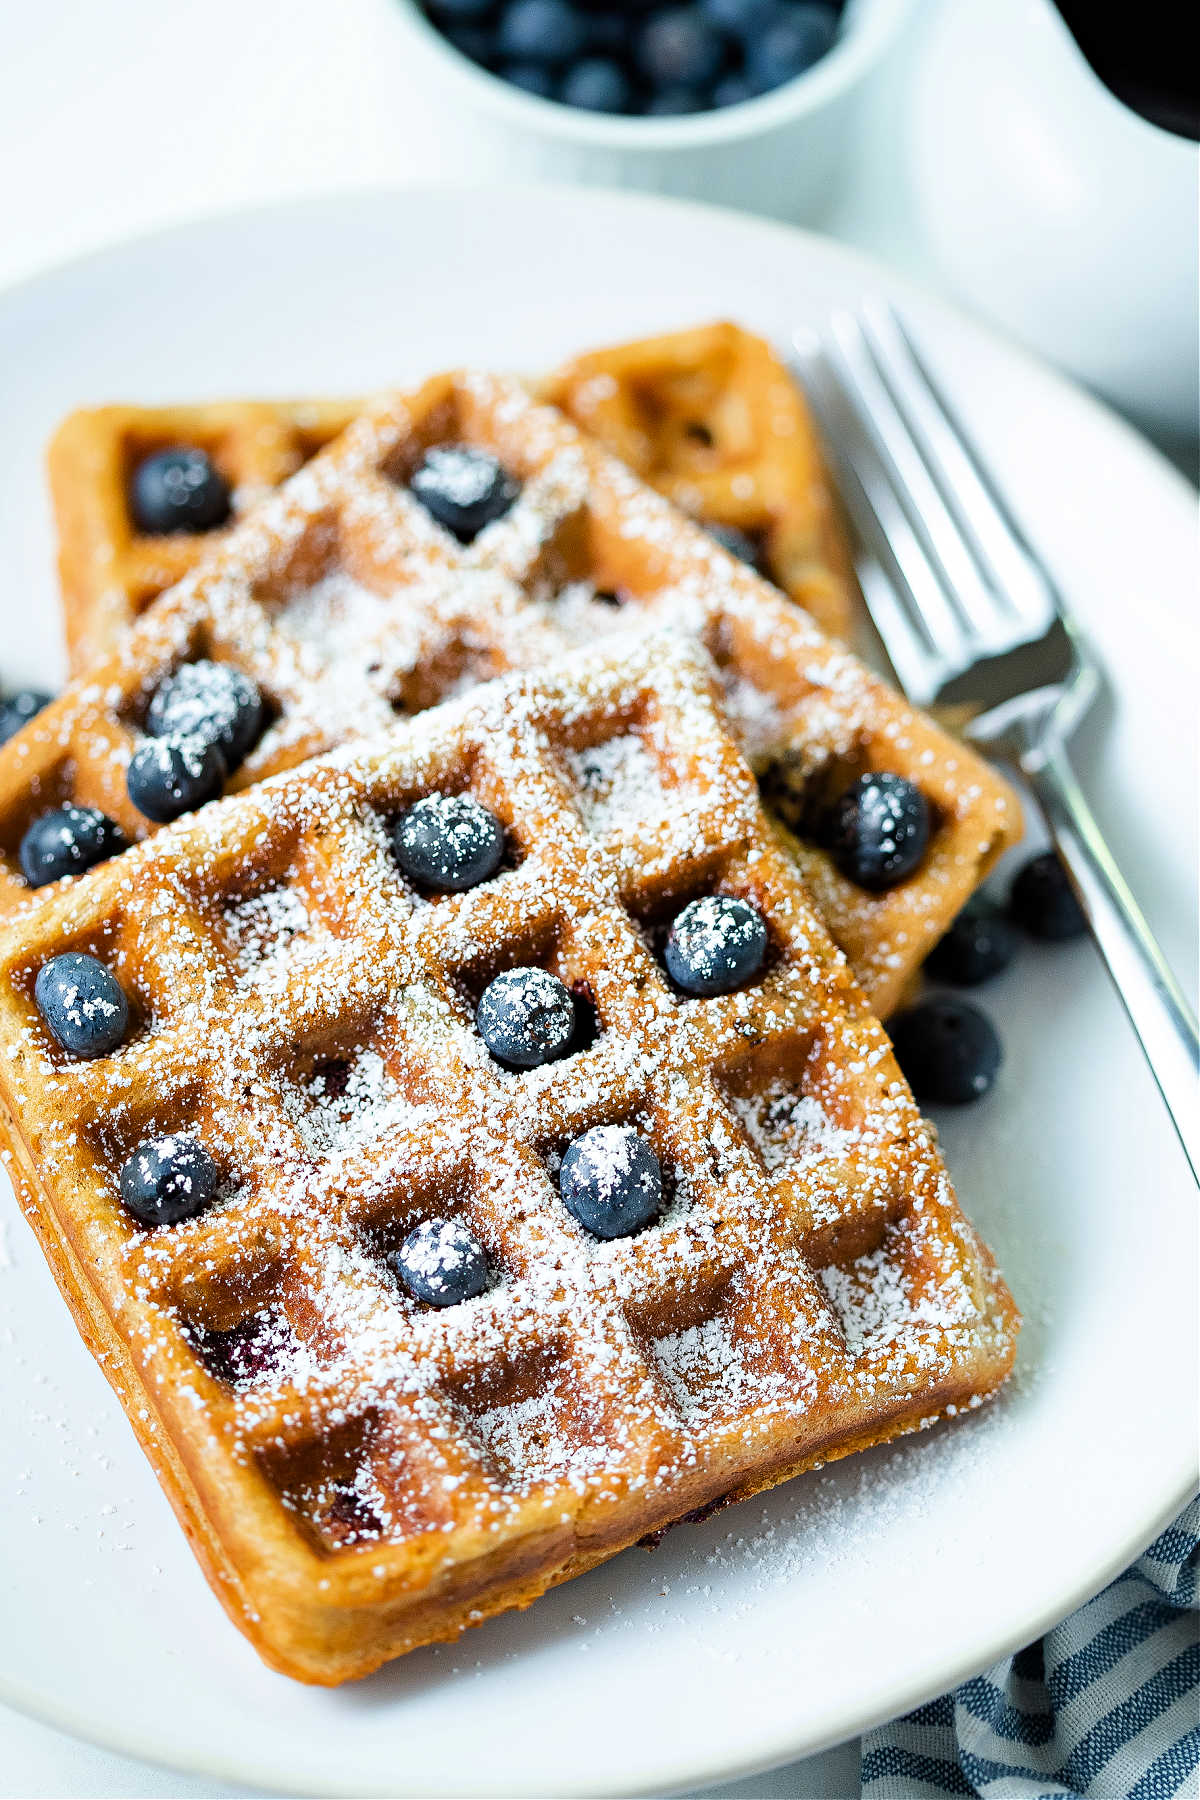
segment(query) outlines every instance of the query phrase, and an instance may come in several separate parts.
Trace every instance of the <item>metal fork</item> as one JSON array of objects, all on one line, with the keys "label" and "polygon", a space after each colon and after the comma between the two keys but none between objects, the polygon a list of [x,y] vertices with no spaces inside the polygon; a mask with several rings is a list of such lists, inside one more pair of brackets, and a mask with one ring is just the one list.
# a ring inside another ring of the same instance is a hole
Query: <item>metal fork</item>
[{"label": "metal fork", "polygon": [[1105,842],[1067,758],[1067,742],[1100,689],[1099,669],[1045,566],[1030,547],[893,311],[881,303],[832,316],[826,335],[801,330],[793,340],[804,384],[822,424],[861,547],[857,569],[870,614],[902,684],[915,703],[968,701],[981,708],[967,729],[973,741],[1018,766],[1038,801],[1114,984],[1132,1022],[1195,1175],[1200,1182],[1200,1042],[1190,1009]]}]

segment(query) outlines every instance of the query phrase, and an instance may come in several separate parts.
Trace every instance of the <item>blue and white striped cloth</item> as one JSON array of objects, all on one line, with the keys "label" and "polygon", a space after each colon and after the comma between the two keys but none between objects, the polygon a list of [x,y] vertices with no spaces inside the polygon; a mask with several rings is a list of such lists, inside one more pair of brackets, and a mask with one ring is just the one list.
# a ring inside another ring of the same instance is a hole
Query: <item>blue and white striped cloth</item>
[{"label": "blue and white striped cloth", "polygon": [[942,1800],[942,1796],[985,1796],[987,1800],[1040,1800],[1044,1796],[1082,1796],[1089,1800],[1165,1800],[1196,1792],[1200,1757],[1200,1614],[1197,1610],[1197,1569],[1200,1562],[1200,1501],[1195,1501],[1124,1575],[1043,1638],[934,1702],[863,1737],[861,1772],[862,1800]]}]

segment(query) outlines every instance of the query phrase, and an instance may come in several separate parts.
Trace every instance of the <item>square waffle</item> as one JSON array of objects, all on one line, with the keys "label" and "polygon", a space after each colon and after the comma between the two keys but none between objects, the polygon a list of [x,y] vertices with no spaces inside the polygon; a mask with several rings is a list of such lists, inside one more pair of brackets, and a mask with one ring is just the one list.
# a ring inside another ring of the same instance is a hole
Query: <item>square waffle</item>
[{"label": "square waffle", "polygon": [[[520,385],[496,376],[448,374],[370,411],[251,514],[196,570],[150,606],[110,657],[80,678],[0,752],[0,908],[26,893],[14,855],[30,821],[67,798],[100,808],[135,838],[151,828],[126,795],[125,771],[153,690],[181,662],[207,656],[251,673],[268,699],[274,721],[234,780],[241,787],[510,669],[539,667],[549,656],[638,623],[674,624],[698,635],[721,665],[730,717],[834,938],[845,950],[877,1010],[885,1014],[1000,852],[1020,831],[1016,799],[988,765],[922,717],[802,613],[555,410],[534,403]],[[846,877],[813,835],[824,805],[863,772],[887,769],[916,782],[935,819],[928,850],[915,874],[886,892],[867,892]],[[408,477],[431,446],[478,445],[494,453],[522,488],[510,511],[464,547],[433,521],[407,488]]]},{"label": "square waffle", "polygon": [[[216,1592],[267,1662],[300,1679],[331,1684],[516,1605],[684,1517],[980,1402],[1010,1370],[1018,1321],[1009,1294],[963,1214],[886,1041],[761,810],[753,778],[724,727],[709,662],[694,641],[644,633],[506,680],[185,819],[15,916],[0,935],[0,1108],[24,1205],[84,1336],[114,1386]],[[579,1229],[560,1201],[554,1177],[565,1147],[586,1129],[630,1123],[652,1141],[668,1180],[665,1210],[636,1236],[601,1242]],[[386,821],[427,792],[472,793],[505,823],[508,863],[474,891],[429,900],[408,887],[387,849]],[[473,1001],[498,971],[531,964],[551,970],[592,1007],[593,1025],[561,1062],[506,1074],[475,1031]],[[713,892],[747,899],[766,921],[771,949],[753,984],[717,999],[680,998],[659,960],[664,926],[686,902]],[[37,969],[67,949],[98,955],[126,988],[133,1024],[119,1049],[92,1062],[72,1062],[54,1045],[31,995]],[[145,1138],[174,1130],[199,1136],[222,1172],[216,1203],[187,1223],[142,1230],[119,1205],[116,1171]],[[487,1292],[439,1311],[413,1302],[390,1273],[389,1253],[421,1219],[459,1217],[485,1244],[493,1277]]]},{"label": "square waffle", "polygon": [[[795,383],[767,343],[731,324],[720,324],[585,354],[542,382],[544,394],[631,466],[650,484],[706,523],[736,528],[752,541],[763,573],[837,637],[850,635],[854,586],[851,563],[811,417]],[[48,470],[59,543],[59,572],[70,667],[76,673],[116,646],[120,633],[161,592],[198,564],[219,533],[147,535],[135,529],[128,502],[131,471],[144,456],[175,444],[205,449],[232,487],[235,516],[242,513],[340,432],[358,410],[346,401],[246,402],[164,407],[115,406],[77,411],[58,430],[48,452]]]},{"label": "square waffle", "polygon": [[144,457],[180,444],[205,451],[230,486],[234,518],[242,515],[344,429],[361,406],[339,401],[267,402],[238,401],[161,407],[110,406],[74,412],[61,424],[49,448],[47,465],[58,538],[58,564],[69,665],[76,672],[112,649],[123,631],[157,595],[194,568],[223,532],[148,534],[138,531],[129,507],[131,472]]},{"label": "square waffle", "polygon": [[701,522],[732,529],[748,537],[757,550],[760,570],[836,637],[851,636],[855,587],[850,555],[814,422],[798,385],[767,342],[733,324],[722,322],[588,352],[568,362],[540,385],[540,393],[600,441],[647,482]]}]

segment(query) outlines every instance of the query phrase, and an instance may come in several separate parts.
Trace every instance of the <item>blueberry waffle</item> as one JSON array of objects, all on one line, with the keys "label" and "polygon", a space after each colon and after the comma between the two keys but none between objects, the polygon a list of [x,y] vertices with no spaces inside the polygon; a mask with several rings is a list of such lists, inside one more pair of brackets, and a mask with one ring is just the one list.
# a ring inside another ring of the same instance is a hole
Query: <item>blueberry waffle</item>
[{"label": "blueberry waffle", "polygon": [[240,789],[340,742],[370,734],[499,672],[542,666],[549,656],[635,624],[671,624],[698,635],[721,666],[729,717],[827,924],[880,1012],[885,1013],[1020,825],[1015,800],[986,764],[918,714],[753,572],[554,410],[534,403],[517,383],[485,375],[443,375],[368,412],[233,531],[199,568],[152,604],[110,657],[80,678],[0,751],[0,907],[37,882],[76,871],[226,788]]},{"label": "blueberry waffle", "polygon": [[48,470],[59,543],[59,575],[70,668],[78,672],[111,650],[126,626],[160,593],[190,571],[224,529],[340,433],[360,409],[342,401],[238,402],[158,407],[111,406],[74,412],[59,428],[48,452]]},{"label": "blueberry waffle", "polygon": [[852,630],[854,582],[850,558],[814,423],[799,388],[767,342],[731,323],[719,323],[584,353],[541,383],[541,392],[650,484],[708,527],[813,616],[832,635],[846,639]]},{"label": "blueberry waffle", "polygon": [[752,775],[724,727],[709,659],[686,638],[640,632],[532,675],[514,676],[214,806],[44,895],[0,931],[0,1107],[22,1200],[79,1327],[116,1390],[218,1596],[269,1664],[303,1680],[333,1684],[537,1595],[675,1521],[980,1402],[1010,1370],[1018,1321],[1010,1296],[964,1216],[883,1034],[761,810]]},{"label": "blueberry waffle", "polygon": [[[543,382],[544,393],[654,486],[706,524],[836,636],[850,633],[853,577],[814,426],[797,387],[766,342],[730,324],[719,324],[583,355]],[[157,595],[197,565],[228,522],[281,482],[343,429],[357,410],[346,402],[239,402],[166,407],[113,406],[75,412],[59,427],[47,460],[59,543],[60,582],[71,670],[78,672],[115,647],[121,632]]]}]

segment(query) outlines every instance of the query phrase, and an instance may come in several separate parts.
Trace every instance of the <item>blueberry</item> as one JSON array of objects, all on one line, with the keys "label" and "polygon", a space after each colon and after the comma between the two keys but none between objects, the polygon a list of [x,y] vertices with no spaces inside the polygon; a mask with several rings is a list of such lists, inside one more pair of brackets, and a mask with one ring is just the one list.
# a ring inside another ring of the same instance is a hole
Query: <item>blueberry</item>
[{"label": "blueberry", "polygon": [[947,932],[926,959],[925,971],[935,980],[958,986],[976,986],[991,979],[1010,964],[1017,946],[1016,932],[999,908],[982,896],[976,896],[961,911]]},{"label": "blueberry", "polygon": [[676,986],[689,995],[712,996],[731,992],[749,982],[761,969],[768,949],[768,935],[762,916],[752,904],[735,897],[712,895],[691,902],[675,917],[663,954],[668,973]]},{"label": "blueberry", "polygon": [[781,0],[700,0],[700,10],[710,22],[726,33],[745,42],[749,42],[772,23],[781,12]]},{"label": "blueberry", "polygon": [[701,13],[692,7],[679,6],[660,13],[648,21],[641,34],[637,54],[640,71],[649,83],[657,88],[704,87],[717,79],[725,59],[725,43],[719,30]]},{"label": "blueberry", "polygon": [[286,1320],[271,1311],[263,1311],[250,1315],[227,1330],[201,1329],[194,1332],[194,1342],[205,1367],[213,1376],[231,1386],[239,1386],[278,1374],[289,1350],[290,1329]]},{"label": "blueberry", "polygon": [[495,41],[493,33],[485,26],[463,25],[456,27],[446,27],[445,34],[447,40],[464,56],[481,66],[490,67],[494,59]]},{"label": "blueberry", "polygon": [[184,1135],[172,1134],[143,1142],[122,1167],[119,1177],[120,1196],[127,1210],[146,1226],[172,1225],[197,1215],[214,1199],[219,1176],[211,1156],[196,1139]]},{"label": "blueberry", "polygon": [[226,774],[224,758],[218,747],[198,738],[147,738],[133,754],[127,772],[127,789],[130,800],[146,817],[157,823],[166,823],[214,798],[221,790]]},{"label": "blueberry", "polygon": [[197,448],[177,447],[153,454],[141,462],[133,474],[130,500],[134,521],[139,531],[149,534],[180,532],[199,533],[213,529],[227,522],[230,514],[230,488],[205,452]]},{"label": "blueberry", "polygon": [[949,996],[932,998],[895,1017],[888,1026],[897,1060],[919,1101],[960,1104],[979,1098],[991,1088],[1002,1061],[1001,1043],[990,1021],[979,1009],[964,1001]]},{"label": "blueberry", "polygon": [[837,15],[831,6],[819,4],[814,0],[802,0],[783,9],[777,18],[747,43],[747,72],[751,81],[760,92],[769,91],[805,72],[828,52],[836,35]]},{"label": "blueberry", "polygon": [[428,0],[428,10],[437,20],[452,23],[478,22],[486,18],[492,8],[493,0]]},{"label": "blueberry", "polygon": [[567,1210],[589,1233],[606,1240],[631,1235],[658,1217],[663,1201],[663,1182],[659,1161],[651,1143],[630,1127],[607,1125],[591,1129],[569,1145],[563,1157],[559,1178],[560,1193]]},{"label": "blueberry", "polygon": [[438,1307],[456,1305],[483,1292],[488,1283],[489,1273],[486,1253],[479,1239],[462,1223],[453,1219],[441,1218],[424,1221],[409,1233],[396,1255],[395,1264],[399,1279],[417,1299]]},{"label": "blueberry", "polygon": [[0,745],[5,744],[33,718],[49,704],[51,696],[37,690],[27,689],[12,694],[7,700],[0,702]]},{"label": "blueberry", "polygon": [[146,729],[152,736],[196,738],[220,747],[228,772],[238,767],[263,731],[264,707],[261,693],[253,679],[230,664],[201,660],[181,665],[156,691],[148,709]]},{"label": "blueberry", "polygon": [[476,1010],[476,1024],[489,1051],[503,1065],[526,1070],[555,1060],[568,1052],[576,1028],[576,1013],[571,994],[557,977],[540,967],[523,967],[501,973],[486,987]]},{"label": "blueberry", "polygon": [[556,85],[554,76],[544,65],[520,62],[512,62],[501,65],[498,72],[502,79],[526,92],[545,99],[555,99]]},{"label": "blueberry", "polygon": [[864,888],[879,892],[896,884],[915,871],[926,849],[930,831],[930,809],[920,790],[904,777],[888,773],[869,773],[853,784],[834,806],[829,821],[829,842],[841,872]]},{"label": "blueberry", "polygon": [[442,890],[461,891],[474,887],[496,873],[506,847],[504,831],[498,819],[469,794],[450,795],[438,793],[419,800],[396,820],[391,830],[394,853],[401,870],[415,882]]},{"label": "blueberry", "polygon": [[735,557],[761,573],[764,569],[761,548],[754,538],[735,527],[723,524],[706,522],[706,528],[711,536]]},{"label": "blueberry", "polygon": [[1062,864],[1052,850],[1030,858],[1012,882],[1009,906],[1011,916],[1030,936],[1046,940],[1065,941],[1084,935],[1088,929],[1087,922]]},{"label": "blueberry", "polygon": [[19,859],[22,871],[29,885],[36,888],[65,876],[79,874],[123,850],[128,842],[120,827],[98,809],[69,804],[44,814],[29,826],[19,846]]},{"label": "blueberry", "polygon": [[706,110],[709,104],[708,96],[699,90],[680,87],[663,88],[652,96],[645,107],[645,113],[649,116],[685,116]]},{"label": "blueberry", "polygon": [[502,15],[498,31],[498,48],[502,56],[560,66],[570,63],[584,51],[588,39],[585,23],[568,0],[512,0]]},{"label": "blueberry", "polygon": [[484,20],[493,8],[494,0],[427,0],[427,10],[440,22],[452,23],[477,22]]},{"label": "blueberry", "polygon": [[589,54],[613,57],[620,61],[624,60],[630,48],[632,28],[627,11],[606,9],[592,12],[587,21],[587,44]]},{"label": "blueberry", "polygon": [[109,970],[93,956],[80,952],[67,952],[42,965],[35,980],[35,1000],[44,1021],[60,1046],[75,1058],[89,1059],[108,1054],[122,1041],[129,1023],[128,1001],[122,987]]},{"label": "blueberry", "polygon": [[488,524],[508,512],[520,491],[495,457],[488,452],[469,446],[444,446],[430,450],[411,478],[411,490],[430,514],[462,542],[469,542]]},{"label": "blueberry", "polygon": [[565,73],[559,96],[563,104],[591,111],[616,114],[627,112],[633,103],[633,92],[630,82],[618,63],[606,58],[592,57],[578,61]]},{"label": "blueberry", "polygon": [[720,108],[736,105],[753,98],[758,94],[759,89],[743,75],[729,75],[718,82],[713,91],[713,103],[715,107]]}]

